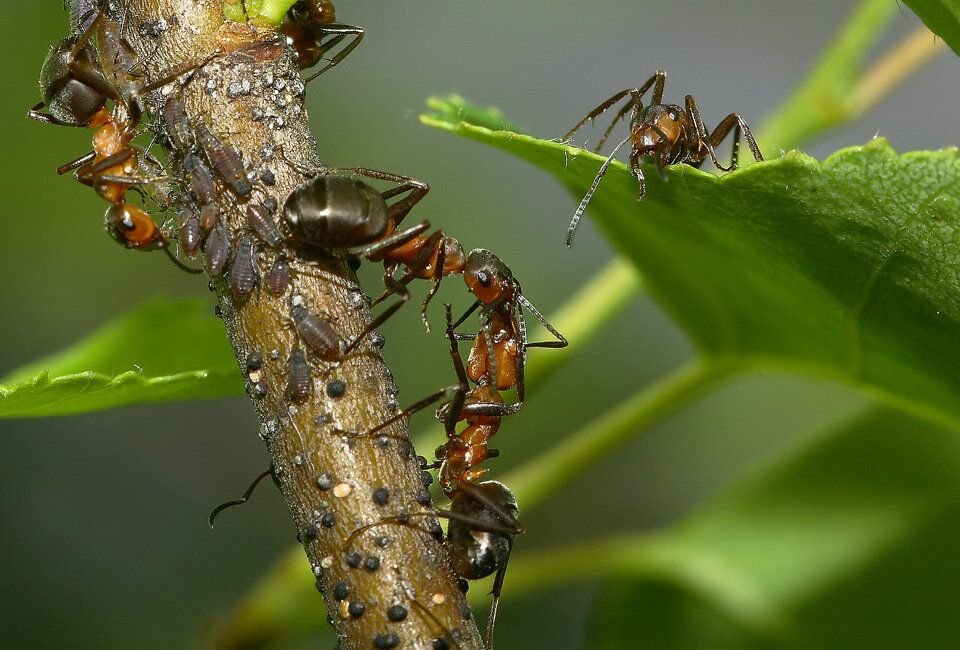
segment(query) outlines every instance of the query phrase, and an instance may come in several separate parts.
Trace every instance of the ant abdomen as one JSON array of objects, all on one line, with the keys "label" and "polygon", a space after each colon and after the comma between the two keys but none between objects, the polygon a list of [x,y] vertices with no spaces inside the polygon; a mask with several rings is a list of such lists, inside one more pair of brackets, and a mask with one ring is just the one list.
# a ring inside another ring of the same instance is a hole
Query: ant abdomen
[{"label": "ant abdomen", "polygon": [[291,193],[284,206],[284,220],[292,235],[299,242],[325,249],[344,248],[364,244],[375,240],[384,234],[388,226],[388,211],[386,202],[380,193],[366,183],[346,176],[330,174],[316,177],[302,184]]}]

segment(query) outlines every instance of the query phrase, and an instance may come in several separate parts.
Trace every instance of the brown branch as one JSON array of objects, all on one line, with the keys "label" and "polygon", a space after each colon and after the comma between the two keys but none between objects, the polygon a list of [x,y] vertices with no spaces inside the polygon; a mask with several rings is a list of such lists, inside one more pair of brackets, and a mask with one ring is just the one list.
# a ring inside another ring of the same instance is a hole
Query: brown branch
[{"label": "brown branch", "polygon": [[[296,293],[312,311],[328,317],[345,340],[359,334],[370,320],[370,311],[351,269],[341,260],[308,263],[297,258],[294,250],[283,250],[290,261],[293,280],[285,296],[278,297],[258,289],[245,301],[235,301],[223,277],[211,280],[237,360],[245,373],[248,354],[257,352],[264,360],[257,380],[266,386],[266,394],[253,399],[280,486],[343,648],[373,648],[376,636],[396,635],[401,647],[431,648],[434,638],[446,636],[449,647],[480,648],[479,636],[442,544],[424,532],[429,518],[415,518],[410,525],[387,524],[358,536],[349,549],[344,546],[352,532],[385,516],[424,510],[424,483],[404,422],[385,429],[380,437],[345,436],[337,431],[366,432],[396,413],[394,381],[371,340],[367,340],[338,365],[312,360],[314,383],[312,398],[296,406],[285,395],[287,361],[294,348],[303,348],[291,326],[289,297]],[[320,166],[303,103],[303,87],[292,53],[274,32],[223,21],[221,0],[129,0],[125,37],[143,59],[148,80],[220,53],[183,84],[172,84],[165,90],[182,96],[191,124],[204,124],[241,153],[258,193],[274,196],[281,206],[288,193],[304,180],[303,170]],[[234,240],[246,227],[243,205],[224,183],[217,198]],[[278,253],[261,244],[259,267],[261,279]],[[387,611],[399,604],[409,613],[403,621],[390,621]],[[275,186],[262,183],[259,172],[269,169],[276,178]],[[387,488],[389,501],[373,500],[376,488]],[[173,173],[184,151],[171,152]],[[359,552],[363,562],[356,565],[349,551]],[[166,29],[140,29],[149,23]],[[163,99],[156,97],[154,113]]]}]

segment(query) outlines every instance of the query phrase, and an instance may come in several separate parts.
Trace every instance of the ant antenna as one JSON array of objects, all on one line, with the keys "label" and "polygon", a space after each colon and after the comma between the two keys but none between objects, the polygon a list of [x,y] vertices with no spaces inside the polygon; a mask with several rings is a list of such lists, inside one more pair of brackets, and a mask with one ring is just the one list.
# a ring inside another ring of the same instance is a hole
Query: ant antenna
[{"label": "ant antenna", "polygon": [[585,210],[617,152],[631,139],[632,133],[622,140],[613,150],[604,162],[598,171],[591,186],[577,208],[568,227],[566,238],[566,245],[568,248],[572,246],[573,236]]}]

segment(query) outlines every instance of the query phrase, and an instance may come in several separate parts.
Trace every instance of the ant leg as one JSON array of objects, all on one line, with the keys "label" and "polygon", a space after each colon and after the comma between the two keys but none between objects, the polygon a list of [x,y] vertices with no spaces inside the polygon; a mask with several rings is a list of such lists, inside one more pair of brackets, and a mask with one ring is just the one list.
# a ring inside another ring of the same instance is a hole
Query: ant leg
[{"label": "ant leg", "polygon": [[399,296],[399,300],[384,311],[378,316],[348,345],[343,350],[341,357],[345,357],[368,335],[385,322],[391,317],[409,300],[411,296],[405,285],[395,280],[391,280],[391,284],[388,288],[392,293]]},{"label": "ant leg", "polygon": [[356,255],[369,258],[382,251],[391,249],[412,239],[430,228],[430,221],[425,221],[399,232],[395,232],[389,236],[366,246],[352,249]]},{"label": "ant leg", "polygon": [[212,510],[209,516],[209,525],[213,529],[217,515],[224,510],[234,506],[242,505],[249,499],[260,482],[268,475],[275,476],[272,464],[267,470],[258,475],[250,485],[238,499],[225,502]]},{"label": "ant leg", "polygon": [[[707,133],[702,120],[699,109],[694,98],[688,94],[686,98],[686,109],[693,118],[697,137],[699,141],[697,149],[705,149],[715,166],[721,171],[730,171],[736,168],[738,164],[740,141],[741,133],[752,153],[756,161],[763,161],[763,156],[749,127],[738,113],[732,113],[723,119],[711,133]],[[719,161],[716,155],[716,148],[727,136],[731,130],[734,130],[734,139],[730,165],[725,167]]]},{"label": "ant leg", "polygon": [[61,126],[68,126],[64,122],[47,113],[40,112],[40,110],[46,106],[45,102],[41,101],[30,109],[27,113],[27,117],[29,118],[43,123]]},{"label": "ant leg", "polygon": [[449,629],[447,629],[437,617],[419,602],[414,599],[409,602],[418,612],[433,623],[444,633],[433,642],[441,640],[453,645],[454,648],[461,648],[460,644]]},{"label": "ant leg", "polygon": [[88,152],[88,153],[72,161],[58,167],[57,174],[62,175],[68,172],[82,167],[88,164],[96,158],[96,152]]},{"label": "ant leg", "polygon": [[445,303],[445,309],[446,321],[447,325],[446,334],[450,344],[450,353],[458,380],[458,390],[453,399],[446,406],[446,411],[443,415],[443,423],[447,437],[452,438],[456,436],[456,425],[463,409],[469,385],[469,381],[459,348],[458,339],[454,330],[456,326],[452,321],[452,312],[450,303]]},{"label": "ant leg", "polygon": [[[629,135],[617,145],[601,166],[591,185],[586,194],[577,208],[569,224],[566,239],[566,246],[569,248],[572,244],[574,234],[586,208],[593,196],[599,184],[613,160],[617,152],[632,138]],[[634,155],[631,155],[631,160],[630,164],[631,170],[637,178],[640,183],[640,195],[638,199],[642,198],[645,188],[643,182],[643,176],[639,166],[639,158],[637,158],[635,163]]]},{"label": "ant leg", "polygon": [[326,65],[306,79],[304,83],[309,83],[339,63],[357,47],[363,38],[365,33],[364,28],[338,23],[330,23],[324,26],[319,30],[324,33],[324,37],[332,35],[333,37],[328,44],[317,44],[324,53],[338,44],[346,37],[352,37],[342,50],[329,60]]},{"label": "ant leg", "polygon": [[397,186],[381,193],[382,197],[386,200],[409,191],[409,195],[389,206],[389,217],[395,225],[399,224],[416,204],[429,192],[429,185],[414,178],[366,168],[335,168],[327,172],[344,172],[357,174],[365,177],[397,183]]},{"label": "ant leg", "polygon": [[121,102],[122,98],[115,87],[108,81],[100,69],[88,58],[81,58],[79,55],[97,29],[105,18],[104,12],[100,11],[97,16],[79,36],[70,53],[68,67],[73,78],[115,102]]},{"label": "ant leg", "polygon": [[[588,122],[598,117],[625,96],[630,95],[631,99],[627,105],[633,105],[635,113],[639,112],[643,107],[642,96],[654,85],[652,104],[661,104],[666,73],[660,69],[639,87],[626,89],[615,94],[600,104],[590,112],[568,132],[563,136],[562,140],[567,141],[581,128]],[[617,116],[614,123],[623,117],[627,109],[625,107]],[[611,125],[601,142],[605,141],[613,125]]]},{"label": "ant leg", "polygon": [[[462,325],[464,321],[478,309],[482,304],[478,299],[452,324],[452,329],[455,329],[461,325]],[[458,335],[458,339],[466,338],[461,335]]]},{"label": "ant leg", "polygon": [[388,427],[398,421],[411,416],[438,401],[449,396],[456,391],[460,390],[460,385],[446,387],[429,395],[406,407],[395,415],[381,423],[372,429],[360,435],[367,437],[371,436]]},{"label": "ant leg", "polygon": [[535,348],[561,349],[568,346],[568,340],[555,328],[549,322],[530,301],[521,294],[518,294],[518,302],[523,308],[527,309],[548,332],[554,336],[556,340],[546,341],[528,342],[525,322],[521,312],[518,319],[521,338],[521,360],[517,372],[517,386],[518,404],[522,405],[525,397],[525,375],[526,353],[527,349]]},{"label": "ant leg", "polygon": [[[381,517],[378,521],[359,527],[352,532],[342,546],[344,550],[349,549],[354,541],[356,537],[367,531],[383,525],[394,524],[408,526],[410,525],[410,519],[417,517],[437,517],[438,512],[428,511],[429,512],[407,513],[403,513],[396,515]],[[418,526],[413,526],[414,529],[420,530],[435,539],[436,532],[428,531]],[[433,530],[437,530],[442,537],[442,531],[439,527]]]},{"label": "ant leg", "polygon": [[609,136],[619,122],[625,117],[628,112],[637,113],[638,102],[635,99],[631,99],[619,110],[597,143],[593,150],[594,152],[598,153],[601,151]]},{"label": "ant leg", "polygon": [[[102,176],[102,172],[117,166],[136,156],[138,152],[132,147],[128,147],[120,151],[105,158],[82,167],[77,173],[78,180],[85,184],[92,184]],[[57,173],[62,174],[75,167],[76,160],[59,167]]]},{"label": "ant leg", "polygon": [[641,154],[637,151],[632,151],[630,155],[628,163],[630,171],[636,180],[638,185],[638,191],[637,202],[642,201],[646,191],[645,180],[641,165]]},{"label": "ant leg", "polygon": [[135,100],[146,94],[163,87],[175,81],[181,77],[190,74],[192,80],[193,73],[205,66],[222,53],[219,48],[199,62],[186,65],[173,71],[167,73],[158,79],[144,85],[136,90],[134,97]]},{"label": "ant leg", "polygon": [[666,74],[665,70],[658,70],[641,88],[641,93],[645,92],[649,88],[651,84],[654,86],[653,94],[651,100],[651,105],[661,104],[663,96]]},{"label": "ant leg", "polygon": [[533,315],[542,326],[556,338],[556,341],[545,341],[529,343],[524,340],[523,347],[554,348],[558,349],[566,347],[569,341],[557,330],[549,322],[530,301],[521,294],[518,297],[519,303]]},{"label": "ant leg", "polygon": [[[430,332],[430,327],[426,312],[429,304],[438,291],[444,276],[444,270],[446,259],[446,239],[441,230],[434,234],[439,236],[435,244],[437,247],[436,259],[434,267],[434,276],[432,285],[421,305],[421,318],[428,333]],[[431,244],[430,240],[428,240],[427,244]]]},{"label": "ant leg", "polygon": [[594,108],[571,129],[561,137],[561,141],[567,142],[571,140],[572,136],[588,122],[593,120],[599,116],[623,98],[628,95],[632,96],[628,106],[633,102],[637,100],[636,93],[638,89],[633,88],[629,88],[616,93]]},{"label": "ant leg", "polygon": [[508,563],[512,552],[513,538],[508,536],[507,539],[507,550],[504,556],[503,561],[498,568],[491,591],[492,600],[490,612],[488,618],[486,633],[486,646],[487,650],[493,650],[494,629],[497,615],[499,602],[503,586]]}]

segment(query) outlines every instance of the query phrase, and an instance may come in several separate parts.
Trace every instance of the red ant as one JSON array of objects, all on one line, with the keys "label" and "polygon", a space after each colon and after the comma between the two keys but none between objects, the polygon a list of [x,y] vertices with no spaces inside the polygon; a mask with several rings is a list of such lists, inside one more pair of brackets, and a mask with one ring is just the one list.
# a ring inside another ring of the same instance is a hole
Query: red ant
[{"label": "red ant", "polygon": [[339,63],[359,44],[365,33],[362,28],[336,22],[334,4],[329,0],[298,0],[287,12],[286,20],[281,24],[280,29],[297,53],[299,67],[303,70],[311,68],[318,64],[328,52],[349,36],[350,41],[331,59],[321,68],[304,80],[308,83]]},{"label": "red ant", "polygon": [[[599,153],[614,127],[630,113],[629,135],[617,145],[600,168],[590,188],[575,212],[567,231],[566,246],[571,246],[574,232],[589,202],[617,152],[628,142],[633,142],[629,160],[629,170],[639,183],[638,202],[645,196],[645,179],[640,164],[641,158],[652,157],[665,181],[663,170],[666,165],[685,164],[699,168],[708,157],[720,171],[730,171],[737,168],[741,134],[746,141],[755,160],[763,161],[762,154],[749,127],[738,113],[731,113],[721,121],[713,131],[707,132],[695,99],[690,95],[686,95],[684,107],[662,103],[666,73],[661,69],[638,88],[628,88],[615,94],[597,106],[564,135],[562,140],[567,141],[589,121],[593,120],[629,94],[630,99],[618,111],[593,150]],[[716,149],[732,130],[734,134],[731,161],[728,166],[722,165],[716,156]],[[653,86],[653,92],[650,103],[644,107],[643,96]]]},{"label": "red ant", "polygon": [[[446,540],[458,575],[467,580],[480,579],[496,572],[492,591],[493,601],[487,627],[487,648],[493,648],[493,633],[500,596],[514,537],[523,531],[518,522],[518,506],[513,493],[500,482],[479,480],[488,470],[479,466],[486,460],[500,455],[497,450],[488,448],[489,442],[498,431],[502,417],[517,413],[523,405],[526,350],[531,347],[561,348],[567,345],[566,339],[550,325],[523,295],[509,268],[494,253],[480,249],[470,252],[463,273],[467,285],[477,300],[455,323],[452,319],[450,304],[446,305],[447,325],[446,333],[459,383],[453,400],[438,410],[437,417],[444,422],[447,440],[436,452],[439,464],[439,482],[451,505],[449,510],[437,510],[436,514],[450,519]],[[528,309],[556,337],[556,341],[528,342],[521,307]],[[374,434],[400,418],[409,416],[451,392],[448,388],[417,402],[370,432]],[[477,309],[481,310],[481,333],[474,335],[457,334],[456,329]],[[363,531],[386,522],[406,523],[412,515],[396,515],[359,529],[351,535],[351,539]],[[517,388],[518,402],[504,405],[499,391]],[[458,341],[473,339],[467,365],[462,361]],[[456,423],[465,419],[467,427],[457,434]],[[471,380],[476,386],[469,390]]]},{"label": "red ant", "polygon": [[[135,54],[122,37],[123,25],[107,17],[102,8],[83,31],[63,39],[53,48],[44,63],[40,77],[45,99],[28,111],[28,117],[49,124],[94,128],[93,151],[58,168],[59,175],[75,169],[78,181],[94,187],[98,194],[111,204],[105,215],[106,228],[113,238],[126,247],[141,250],[163,249],[175,264],[189,271],[167,248],[169,243],[148,213],[125,201],[126,192],[133,186],[157,182],[158,178],[142,178],[135,175],[142,169],[141,150],[132,144],[143,110],[140,102],[146,94],[172,82],[199,65],[167,75],[147,85],[134,81],[131,71],[135,65]],[[114,102],[115,109],[112,114],[106,108],[107,99]],[[45,106],[49,112],[40,112]]]}]

